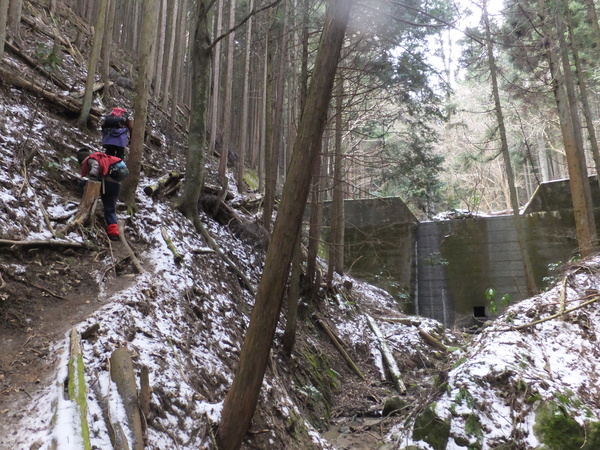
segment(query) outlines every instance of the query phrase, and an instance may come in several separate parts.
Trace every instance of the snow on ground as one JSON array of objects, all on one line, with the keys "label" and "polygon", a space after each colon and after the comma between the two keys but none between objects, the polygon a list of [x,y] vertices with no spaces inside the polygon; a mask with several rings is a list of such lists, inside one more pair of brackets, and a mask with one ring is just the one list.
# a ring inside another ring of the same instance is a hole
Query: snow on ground
[{"label": "snow on ground", "polygon": [[[429,405],[435,412],[437,420],[446,422],[450,428],[439,432],[449,438],[447,448],[504,448],[556,448],[597,448],[598,440],[597,425],[600,415],[600,394],[598,382],[600,347],[600,305],[598,299],[600,259],[596,258],[571,268],[562,283],[545,293],[512,306],[473,341],[465,355],[448,374],[448,379],[439,398]],[[415,431],[416,426],[408,429],[398,428],[389,435],[400,446],[414,445],[418,448],[433,448],[432,434]],[[580,434],[580,439],[549,441],[556,438],[545,426],[555,427],[565,434]],[[542,414],[549,410],[555,423]],[[563,310],[572,311],[556,318]]]}]

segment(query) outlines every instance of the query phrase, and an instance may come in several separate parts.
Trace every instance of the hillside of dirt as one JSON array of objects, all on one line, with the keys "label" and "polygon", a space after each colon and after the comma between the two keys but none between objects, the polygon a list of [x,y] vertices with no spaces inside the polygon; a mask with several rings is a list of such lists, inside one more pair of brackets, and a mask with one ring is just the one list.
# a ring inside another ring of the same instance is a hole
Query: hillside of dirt
[{"label": "hillside of dirt", "polygon": [[[131,358],[137,389],[142,390],[141,374],[148,372],[149,400],[143,415],[145,448],[157,450],[215,448],[214,437],[224,398],[232,382],[262,269],[266,243],[259,210],[241,207],[249,195],[232,190],[226,203],[236,216],[209,214],[216,200],[209,189],[203,194],[201,220],[228,263],[174,207],[181,184],[149,195],[144,189],[172,170],[185,174],[185,124],[168,131],[164,114],[151,102],[141,181],[136,196],[138,211],[130,216],[119,203],[118,213],[125,241],[110,241],[105,234],[102,212],[98,210],[92,224],[67,230],[80,204],[79,169],[74,155],[81,146],[99,150],[99,124],[93,118],[85,129],[77,128],[77,114],[66,106],[76,104],[85,79],[84,60],[90,48],[79,48],[81,61],[65,49],[49,58],[54,42],[44,2],[26,1],[22,25],[23,47],[8,49],[0,68],[0,324],[0,449],[84,449],[81,407],[68,393],[72,330],[80,343],[90,448],[116,448],[119,439],[136,440],[121,396],[111,376],[112,356],[123,348]],[[370,449],[519,448],[594,449],[600,441],[600,392],[595,375],[600,347],[600,261],[593,258],[567,267],[552,290],[515,305],[475,336],[447,329],[433,320],[403,314],[395,300],[385,292],[350,277],[337,277],[332,289],[321,288],[315,297],[301,292],[296,343],[291,357],[285,356],[280,343],[287,315],[284,306],[254,420],[243,444],[244,449]],[[114,65],[112,99],[95,98],[94,110],[100,113],[116,105],[132,110],[135,82],[119,64],[130,64],[123,54]],[[71,12],[60,6],[63,39],[74,40]],[[208,155],[207,186],[216,179],[216,155]],[[53,61],[51,78],[30,62]],[[232,265],[251,283],[248,287],[233,269]]]},{"label": "hillside of dirt", "polygon": [[[1,67],[4,75],[0,84],[0,169],[0,340],[0,448],[77,448],[77,429],[63,426],[56,413],[66,407],[62,393],[69,350],[69,331],[74,328],[85,337],[82,342],[92,446],[108,449],[113,443],[104,405],[112,395],[107,362],[115,349],[125,347],[131,352],[136,373],[148,366],[152,391],[145,439],[148,448],[210,448],[221,403],[231,381],[253,299],[238,278],[173,207],[178,190],[149,197],[142,189],[170,171],[184,172],[186,136],[182,129],[168,131],[164,114],[151,103],[148,124],[152,139],[146,141],[141,183],[137,194],[139,211],[130,217],[119,204],[126,240],[145,269],[139,274],[124,244],[106,239],[101,211],[97,211],[94,223],[61,235],[76,212],[81,198],[77,188],[80,178],[75,155],[79,148],[99,149],[99,124],[93,116],[85,130],[77,127],[77,113],[63,106],[78,101],[85,79],[85,66],[64,47],[59,54],[50,54],[54,46],[44,2],[25,2],[22,28],[23,46],[8,47]],[[296,349],[291,358],[286,358],[276,344],[257,415],[244,446],[248,448],[328,448],[336,441],[343,448],[372,448],[383,442],[385,432],[400,419],[382,416],[383,403],[396,392],[381,361],[372,359],[377,343],[362,315],[363,307],[391,320],[405,318],[411,339],[419,340],[420,350],[396,348],[403,356],[402,363],[414,369],[404,382],[419,389],[418,394],[409,394],[406,401],[413,404],[447,362],[434,354],[386,293],[340,278],[334,292],[321,292],[317,299],[302,299]],[[202,212],[202,220],[220,247],[257,288],[265,249],[264,234],[257,225],[259,212],[236,209],[243,226],[230,229],[227,218],[214,219]],[[131,110],[135,83],[116,62],[110,100],[96,94],[93,110],[103,112],[115,105]],[[346,362],[319,322],[336,332],[355,364],[361,368],[360,377]],[[77,30],[68,28],[70,11],[61,7],[63,39],[74,39]],[[163,229],[184,257],[176,262],[164,240]],[[30,63],[41,64],[52,59],[51,78]],[[208,184],[215,176],[215,156],[209,155]],[[233,191],[231,206],[243,203],[244,197]],[[423,320],[427,326],[444,334],[439,325]],[[78,48],[84,59],[91,49]],[[202,202],[214,204],[209,193]],[[39,93],[39,88],[59,98]],[[317,312],[322,322],[313,320]]]}]

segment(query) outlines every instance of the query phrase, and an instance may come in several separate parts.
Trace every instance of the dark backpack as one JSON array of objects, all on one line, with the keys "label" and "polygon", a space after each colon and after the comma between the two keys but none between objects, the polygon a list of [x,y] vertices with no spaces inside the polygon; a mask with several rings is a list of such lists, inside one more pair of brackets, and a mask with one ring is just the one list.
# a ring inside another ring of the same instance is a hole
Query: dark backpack
[{"label": "dark backpack", "polygon": [[102,124],[102,129],[119,128],[125,127],[127,118],[126,115],[117,116],[111,113],[104,116]]},{"label": "dark backpack", "polygon": [[109,166],[109,170],[108,175],[110,177],[115,181],[120,182],[124,180],[129,175],[129,171],[124,161],[121,160]]}]

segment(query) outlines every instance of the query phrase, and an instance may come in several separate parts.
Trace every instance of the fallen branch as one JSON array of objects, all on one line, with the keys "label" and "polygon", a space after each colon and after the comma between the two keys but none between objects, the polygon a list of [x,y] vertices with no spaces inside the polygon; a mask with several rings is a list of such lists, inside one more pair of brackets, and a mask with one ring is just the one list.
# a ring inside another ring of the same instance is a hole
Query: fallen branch
[{"label": "fallen branch", "polygon": [[70,247],[74,247],[79,248],[87,246],[83,243],[71,241],[49,240],[19,240],[21,241],[12,240],[0,239],[0,246],[21,246],[26,247],[47,246]]},{"label": "fallen branch", "polygon": [[496,330],[501,332],[508,331],[516,331],[531,327],[541,323],[555,319],[561,316],[565,315],[589,305],[599,300],[600,300],[600,296],[596,296],[592,298],[592,299],[572,308],[564,310],[560,312],[545,318],[532,322],[524,324],[517,326],[512,326],[507,328]]},{"label": "fallen branch", "polygon": [[353,371],[363,380],[365,380],[364,376],[360,370],[342,346],[341,340],[327,324],[322,317],[321,318],[318,314],[314,314],[313,317],[318,325],[320,325],[329,337],[336,348]]},{"label": "fallen branch", "polygon": [[119,238],[121,242],[127,251],[131,258],[132,262],[136,268],[139,273],[143,273],[145,270],[129,245],[125,237],[124,232],[124,224],[123,220],[119,220],[118,225],[121,231],[119,234]]},{"label": "fallen branch", "polygon": [[208,244],[221,258],[230,268],[242,281],[248,291],[254,296],[255,292],[253,287],[249,279],[243,273],[219,247],[216,242],[209,233],[200,220],[198,216],[193,219],[194,228],[195,226],[196,231],[200,232],[206,240]]},{"label": "fallen branch", "polygon": [[448,352],[448,348],[444,344],[421,328],[419,326],[418,331],[419,335],[431,346],[435,348],[444,352]]},{"label": "fallen branch", "polygon": [[181,255],[175,246],[173,242],[169,236],[164,226],[161,227],[161,232],[162,236],[166,243],[169,250],[173,253],[175,262],[176,264],[180,264],[183,258],[183,255]]},{"label": "fallen branch", "polygon": [[402,376],[392,353],[388,346],[384,336],[372,317],[367,314],[365,314],[366,319],[371,329],[377,338],[382,357],[388,368],[394,384],[397,390],[400,394],[404,394],[406,392],[406,388],[402,380]]}]

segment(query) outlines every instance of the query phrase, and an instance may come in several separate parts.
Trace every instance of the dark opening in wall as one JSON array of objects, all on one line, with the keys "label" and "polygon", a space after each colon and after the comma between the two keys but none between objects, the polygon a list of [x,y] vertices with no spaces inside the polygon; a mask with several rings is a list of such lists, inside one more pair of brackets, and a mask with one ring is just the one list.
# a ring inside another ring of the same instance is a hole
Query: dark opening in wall
[{"label": "dark opening in wall", "polygon": [[473,307],[473,314],[475,318],[487,318],[487,316],[485,310],[485,306],[477,306]]}]

